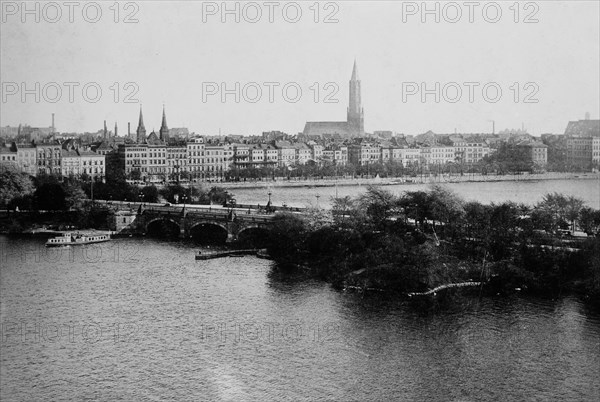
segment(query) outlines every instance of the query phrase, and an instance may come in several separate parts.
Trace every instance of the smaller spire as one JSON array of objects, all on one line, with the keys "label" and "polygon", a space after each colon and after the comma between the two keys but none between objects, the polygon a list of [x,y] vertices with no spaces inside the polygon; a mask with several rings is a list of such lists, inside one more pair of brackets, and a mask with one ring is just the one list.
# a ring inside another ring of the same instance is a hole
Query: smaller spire
[{"label": "smaller spire", "polygon": [[166,115],[165,110],[165,106],[163,103],[163,110],[162,121],[161,126],[159,132],[159,136],[160,140],[166,143],[169,142],[169,130],[167,126]]},{"label": "smaller spire", "polygon": [[142,105],[140,105],[140,110],[139,119],[138,128],[145,128],[144,125],[143,120]]},{"label": "smaller spire", "polygon": [[163,103],[163,112],[162,117],[161,130],[164,129],[168,129],[166,119],[165,106]]},{"label": "smaller spire", "polygon": [[354,62],[352,74],[351,80],[353,81],[357,81],[359,80],[356,60],[355,58]]}]

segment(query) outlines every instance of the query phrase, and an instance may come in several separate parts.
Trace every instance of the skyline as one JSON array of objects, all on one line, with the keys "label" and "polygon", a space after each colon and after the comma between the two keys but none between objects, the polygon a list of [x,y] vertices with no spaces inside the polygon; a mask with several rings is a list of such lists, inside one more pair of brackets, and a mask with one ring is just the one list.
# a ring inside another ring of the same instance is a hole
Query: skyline
[{"label": "skyline", "polygon": [[[309,4],[301,4],[303,18],[297,23],[287,22],[274,12],[274,24],[263,20],[254,24],[243,20],[251,15],[242,8],[252,3],[239,3],[241,22],[220,22],[221,15],[207,13],[212,2],[173,3],[167,10],[158,3],[121,3],[120,20],[134,12],[137,24],[114,23],[110,3],[102,3],[102,19],[93,24],[76,17],[72,24],[63,18],[54,24],[44,20],[43,11],[38,24],[28,15],[25,23],[2,3],[1,50],[2,111],[0,125],[49,126],[54,112],[59,132],[94,132],[102,128],[104,119],[111,129],[117,121],[120,135],[126,134],[128,121],[135,132],[140,105],[143,109],[147,132],[159,131],[164,103],[170,127],[187,127],[192,131],[203,135],[230,134],[254,135],[277,129],[293,135],[302,131],[307,121],[344,121],[348,99],[348,84],[354,59],[359,64],[366,131],[389,130],[405,134],[462,132],[492,132],[492,119],[497,130],[525,127],[532,134],[563,133],[568,121],[583,119],[587,111],[595,119],[600,108],[599,53],[599,6],[597,2],[534,2],[539,10],[520,10],[519,18],[534,14],[539,23],[516,23],[509,3],[502,4],[502,19],[493,25],[474,12],[474,22],[449,23],[450,11],[440,13],[440,24],[429,17],[425,23],[407,7],[413,2],[392,3],[380,1],[368,6],[363,2],[339,2],[319,3],[319,20],[333,14],[338,23],[314,23],[315,11]],[[25,82],[28,89],[56,82],[63,92],[57,103],[48,102],[42,94],[39,104],[33,101],[34,95],[27,95],[24,104],[11,84]],[[104,92],[97,103],[85,101],[78,90],[87,83],[97,83]],[[441,102],[436,103],[433,95],[427,95],[424,104],[419,94],[406,95],[423,81],[430,90],[439,82]],[[501,88],[503,94],[497,103],[487,102],[478,90],[488,83]],[[297,103],[286,100],[280,89],[286,85],[303,90]],[[232,93],[222,103],[220,83],[231,89],[240,84],[240,103],[236,103]],[[68,101],[66,82],[78,83],[73,104]],[[136,103],[125,103],[123,98],[137,88]],[[476,88],[474,102],[469,102],[467,82]],[[464,91],[456,104],[450,101],[457,87]],[[263,94],[255,104],[250,101],[258,87]],[[337,85],[332,104],[325,102],[325,95],[334,93]],[[114,102],[115,84],[119,86],[119,102]],[[274,88],[274,102],[268,102],[269,89]],[[539,103],[524,103],[527,94]],[[137,9],[124,9],[126,4],[137,4]],[[70,46],[55,46],[69,38]],[[293,2],[278,2],[283,8]],[[444,84],[449,90],[444,97]]]}]

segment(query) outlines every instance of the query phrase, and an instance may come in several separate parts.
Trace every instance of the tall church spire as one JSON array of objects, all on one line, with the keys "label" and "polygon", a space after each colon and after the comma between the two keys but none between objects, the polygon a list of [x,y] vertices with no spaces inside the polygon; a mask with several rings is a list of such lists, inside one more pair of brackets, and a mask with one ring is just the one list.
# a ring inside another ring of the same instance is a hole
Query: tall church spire
[{"label": "tall church spire", "polygon": [[140,106],[139,122],[138,125],[136,132],[137,136],[136,141],[138,143],[144,143],[146,139],[146,130],[144,126],[142,110],[142,107]]},{"label": "tall church spire", "polygon": [[351,81],[359,81],[358,75],[358,71],[357,67],[356,60],[354,60],[353,70],[352,72]]},{"label": "tall church spire", "polygon": [[169,130],[167,126],[166,115],[165,111],[165,107],[163,104],[163,110],[161,127],[159,131],[160,139],[165,142],[169,142]]},{"label": "tall church spire", "polygon": [[352,136],[362,136],[364,133],[364,112],[361,103],[361,82],[358,76],[358,70],[356,60],[354,62],[352,74],[349,84],[349,106],[347,112],[347,121],[349,130]]}]

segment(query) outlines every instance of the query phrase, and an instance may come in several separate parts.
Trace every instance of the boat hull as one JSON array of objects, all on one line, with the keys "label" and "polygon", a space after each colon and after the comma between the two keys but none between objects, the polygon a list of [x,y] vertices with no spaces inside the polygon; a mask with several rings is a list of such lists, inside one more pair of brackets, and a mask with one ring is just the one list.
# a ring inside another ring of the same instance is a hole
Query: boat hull
[{"label": "boat hull", "polygon": [[85,245],[106,242],[111,240],[110,236],[106,235],[89,236],[73,237],[69,237],[67,240],[66,236],[61,237],[48,240],[45,244],[46,247],[59,247],[64,246]]}]

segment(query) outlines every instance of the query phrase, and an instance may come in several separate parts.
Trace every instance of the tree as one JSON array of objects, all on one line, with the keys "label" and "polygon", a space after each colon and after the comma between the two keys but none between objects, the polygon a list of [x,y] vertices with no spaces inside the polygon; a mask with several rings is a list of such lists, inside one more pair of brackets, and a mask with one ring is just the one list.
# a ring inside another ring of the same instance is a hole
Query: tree
[{"label": "tree", "polygon": [[491,210],[490,206],[484,205],[478,202],[473,201],[465,204],[464,209],[465,211],[464,220],[468,228],[468,236],[481,239],[485,239],[488,237],[490,225]]},{"label": "tree", "polygon": [[407,192],[399,199],[399,205],[403,208],[405,216],[408,218],[414,219],[417,224],[421,226],[421,229],[424,229],[424,221],[431,216],[430,201],[429,194],[423,191],[415,191],[413,192]]},{"label": "tree", "polygon": [[222,187],[214,186],[207,193],[209,204],[212,203],[222,205],[229,205],[234,199],[233,195],[223,188]]},{"label": "tree", "polygon": [[566,201],[565,212],[565,218],[571,222],[571,226],[573,233],[575,230],[575,223],[579,218],[581,210],[584,206],[584,201],[580,199],[573,196],[569,196]]},{"label": "tree", "polygon": [[306,239],[307,231],[306,223],[303,218],[297,215],[289,213],[277,213],[272,221],[271,234],[271,240],[268,248],[269,254],[277,260],[288,262],[292,262],[297,261],[297,257],[301,254]]},{"label": "tree", "polygon": [[30,177],[26,174],[2,166],[0,170],[0,205],[7,207],[12,202],[32,194],[35,190],[34,185]]},{"label": "tree", "polygon": [[516,204],[509,202],[505,202],[501,204],[492,204],[490,212],[490,226],[488,230],[489,234],[486,238],[488,238],[490,254],[497,260],[509,257],[511,253],[510,249],[513,245],[513,243],[517,237],[517,232],[518,222],[520,214]]},{"label": "tree", "polygon": [[369,186],[366,191],[367,192],[358,197],[357,202],[359,209],[365,212],[368,220],[375,230],[383,230],[389,225],[389,218],[399,213],[398,199],[390,192],[379,187],[375,186]]},{"label": "tree", "polygon": [[587,207],[583,207],[580,211],[579,225],[582,231],[583,231],[589,236],[596,236],[600,235],[600,210],[595,210],[591,208]]},{"label": "tree", "polygon": [[176,195],[179,201],[181,196],[188,193],[188,190],[182,186],[177,184],[172,184],[162,188],[159,192],[167,201],[173,203],[177,202],[175,197]]},{"label": "tree", "polygon": [[338,198],[332,198],[332,210],[333,221],[335,226],[341,228],[345,228],[348,224],[350,227],[354,226],[352,222],[356,216],[356,207],[353,199],[349,196]]},{"label": "tree", "polygon": [[80,209],[83,205],[84,200],[86,199],[86,195],[81,186],[79,182],[66,183],[64,190],[65,204],[66,208]]},{"label": "tree", "polygon": [[61,185],[56,183],[42,183],[36,190],[34,194],[34,201],[38,210],[63,210],[67,208],[65,193]]},{"label": "tree", "polygon": [[569,222],[573,231],[575,228],[575,223],[578,219],[580,212],[584,205],[584,201],[572,196],[568,197],[555,192],[553,193],[546,194],[541,202],[536,206],[537,216],[543,216],[543,219],[550,228],[552,233],[555,233],[557,229]]},{"label": "tree", "polygon": [[[465,212],[462,200],[452,191],[440,185],[434,185],[429,192],[429,198],[431,213],[431,218],[444,224],[444,227],[452,226],[451,230],[454,231],[455,227],[462,219]],[[445,228],[444,232],[448,232]]]},{"label": "tree", "polygon": [[158,202],[159,191],[158,190],[156,186],[152,185],[148,186],[146,186],[142,188],[141,193],[143,197],[143,201],[145,202],[154,203]]},{"label": "tree", "polygon": [[486,165],[491,166],[496,165],[498,173],[503,174],[509,172],[516,173],[524,171],[532,171],[534,166],[529,149],[526,147],[508,143],[501,143],[497,151],[491,155],[484,157],[483,160]]},{"label": "tree", "polygon": [[132,170],[129,175],[129,179],[132,180],[137,181],[141,180],[141,172],[138,170]]}]

